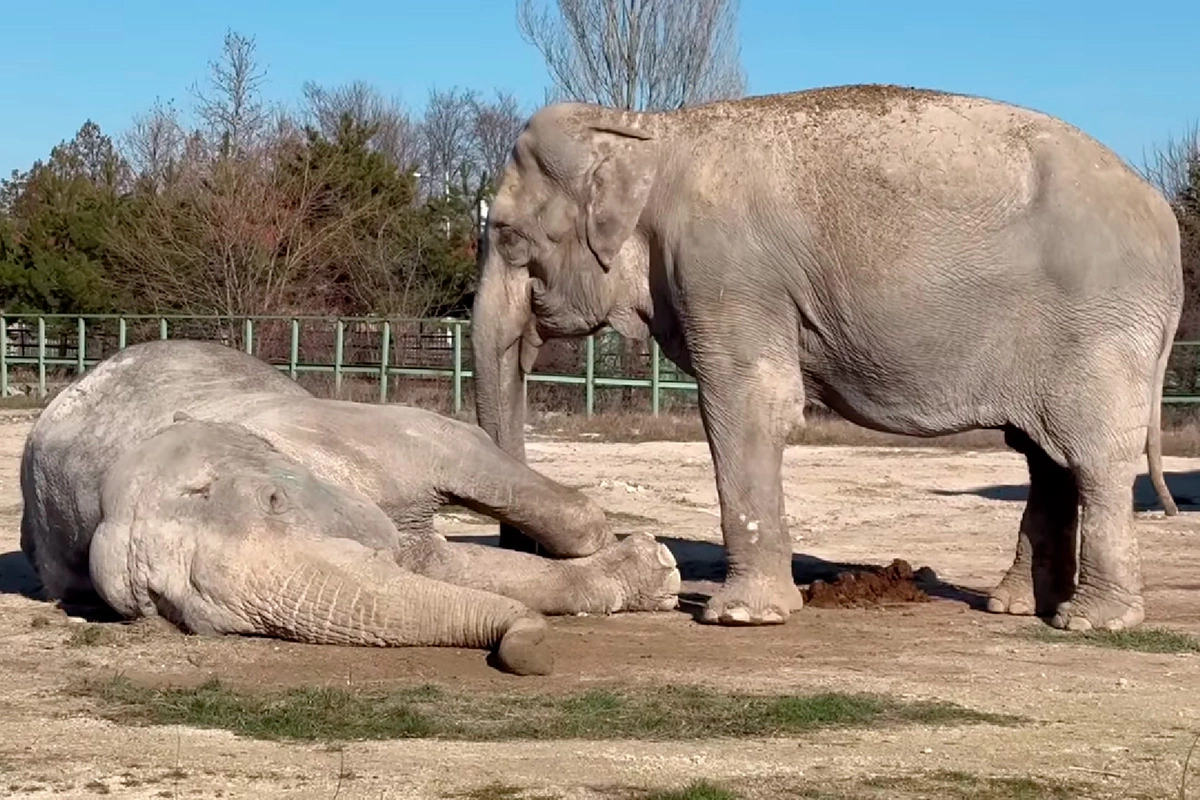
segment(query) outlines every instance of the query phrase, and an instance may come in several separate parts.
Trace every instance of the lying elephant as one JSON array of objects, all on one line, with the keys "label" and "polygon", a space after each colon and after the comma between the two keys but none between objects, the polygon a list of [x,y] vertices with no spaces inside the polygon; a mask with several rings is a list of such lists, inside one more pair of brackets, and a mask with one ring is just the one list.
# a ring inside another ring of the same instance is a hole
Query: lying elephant
[{"label": "lying elephant", "polygon": [[[802,417],[807,392],[856,424],[882,431],[925,437],[974,429],[999,429],[1028,462],[1031,487],[1012,566],[987,603],[993,612],[1050,614],[1061,629],[1120,628],[1138,624],[1145,614],[1130,495],[1143,455],[1167,514],[1177,512],[1162,477],[1160,435],[1162,385],[1183,298],[1179,229],[1168,202],[1116,155],[1072,126],[1044,114],[986,99],[892,86],[846,86],[717,103],[660,113],[630,113],[584,104],[550,105],[532,116],[514,146],[489,212],[485,255],[472,318],[478,421],[507,453],[523,458],[524,380],[545,338],[588,335],[607,325],[630,337],[653,336],[667,356],[697,379],[701,412],[714,463],[729,572],[702,615],[708,623],[781,624],[802,602],[791,575],[792,542],[786,528],[780,470],[785,438]],[[522,541],[505,530],[506,547]]]},{"label": "lying elephant", "polygon": [[[479,428],[416,408],[317,399],[264,361],[219,344],[163,340],[132,346],[102,362],[59,394],[43,411],[26,441],[20,476],[24,505],[20,542],[50,598],[77,605],[106,605],[125,617],[159,616],[190,632],[268,635],[313,643],[495,647],[502,666],[519,674],[546,674],[551,668],[542,614],[606,613],[675,608],[681,578],[669,550],[644,533],[617,541],[608,530],[602,509],[579,492],[559,485],[502,453]],[[449,542],[432,529],[435,511],[452,501],[524,528],[561,561],[479,545]]]}]

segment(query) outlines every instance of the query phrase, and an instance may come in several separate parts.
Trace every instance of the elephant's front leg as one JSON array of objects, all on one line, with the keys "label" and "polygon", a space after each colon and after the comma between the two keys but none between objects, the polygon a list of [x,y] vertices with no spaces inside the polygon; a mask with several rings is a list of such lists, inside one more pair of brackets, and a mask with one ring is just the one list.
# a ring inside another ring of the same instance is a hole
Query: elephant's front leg
[{"label": "elephant's front leg", "polygon": [[589,556],[569,559],[550,559],[488,546],[448,541],[438,534],[410,538],[396,553],[399,563],[407,569],[438,580],[511,598],[542,614],[565,615],[582,613],[607,614],[628,611],[664,611],[676,608],[681,576],[671,552],[647,533],[636,533]]},{"label": "elephant's front leg", "polygon": [[616,542],[602,508],[580,491],[561,484],[501,451],[480,429],[462,426],[462,434],[447,451],[447,457],[432,471],[438,475],[436,493],[501,521],[501,532],[520,530],[539,546],[538,553],[561,558],[577,558],[591,555]]},{"label": "elephant's front leg", "polygon": [[725,583],[709,601],[701,617],[703,622],[730,625],[780,624],[802,604],[802,597],[792,578],[792,544],[784,521],[781,470],[783,448],[792,423],[802,419],[803,390],[798,369],[763,359],[741,368],[734,366],[718,370],[709,362],[700,373],[700,407],[714,462],[728,568]]}]

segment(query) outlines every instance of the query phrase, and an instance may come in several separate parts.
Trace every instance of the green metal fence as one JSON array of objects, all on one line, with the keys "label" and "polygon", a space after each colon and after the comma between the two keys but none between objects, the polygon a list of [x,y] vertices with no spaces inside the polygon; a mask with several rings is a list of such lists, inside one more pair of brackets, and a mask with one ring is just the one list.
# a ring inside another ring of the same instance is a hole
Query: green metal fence
[{"label": "green metal fence", "polygon": [[[56,315],[0,314],[0,328],[7,337],[0,351],[0,397],[8,397],[14,376],[23,370],[35,373],[31,380],[38,398],[46,398],[52,373],[65,381],[132,343],[153,339],[183,338],[217,341],[255,355],[287,372],[291,378],[314,373],[332,375],[335,393],[340,395],[346,378],[365,375],[377,385],[379,401],[387,401],[394,377],[449,380],[450,406],[456,413],[463,408],[464,382],[473,378],[469,343],[470,321],[462,320],[357,318],[270,316],[241,317],[165,315]],[[657,416],[668,393],[694,394],[696,383],[661,355],[657,343],[650,342],[639,369],[617,372],[610,365],[622,350],[615,332],[587,337],[575,352],[575,363],[528,374],[528,382],[580,387],[585,415],[594,414],[598,388],[638,388],[649,391],[650,411]],[[1200,341],[1176,341],[1166,381],[1164,404],[1200,404]]]},{"label": "green metal fence", "polygon": [[[367,376],[377,384],[379,401],[387,401],[393,378],[403,376],[450,381],[451,406],[456,413],[462,409],[464,382],[473,378],[469,349],[470,321],[462,320],[260,316],[239,318],[184,315],[56,315],[0,314],[0,326],[7,338],[0,350],[0,397],[9,397],[13,376],[23,369],[35,373],[31,381],[39,398],[48,396],[51,373],[68,379],[129,345],[150,339],[184,338],[217,341],[263,358],[293,378],[312,373],[331,375],[338,395],[349,376]],[[527,376],[527,382],[580,386],[585,414],[594,414],[597,388],[624,387],[649,390],[651,413],[658,415],[667,392],[693,393],[696,384],[661,355],[657,343],[650,342],[645,375],[605,374],[598,369],[598,350],[611,350],[618,337],[613,332],[587,337],[583,342],[579,372],[535,371]],[[415,329],[418,342],[435,342],[437,346],[420,345],[421,358],[405,358],[397,332],[412,340]],[[358,343],[351,348],[350,334],[357,334]]]}]

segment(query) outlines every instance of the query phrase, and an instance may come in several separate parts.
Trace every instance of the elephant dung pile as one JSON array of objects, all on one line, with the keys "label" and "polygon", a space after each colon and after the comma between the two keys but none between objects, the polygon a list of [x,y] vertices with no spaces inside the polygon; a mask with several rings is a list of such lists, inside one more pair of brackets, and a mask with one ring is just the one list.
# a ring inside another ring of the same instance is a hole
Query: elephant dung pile
[{"label": "elephant dung pile", "polygon": [[915,572],[909,563],[901,559],[896,559],[888,566],[881,569],[864,568],[860,570],[842,572],[832,581],[816,580],[803,592],[805,605],[828,608],[857,608],[889,605],[898,603],[927,602],[931,599],[921,586],[933,573],[927,566]]}]

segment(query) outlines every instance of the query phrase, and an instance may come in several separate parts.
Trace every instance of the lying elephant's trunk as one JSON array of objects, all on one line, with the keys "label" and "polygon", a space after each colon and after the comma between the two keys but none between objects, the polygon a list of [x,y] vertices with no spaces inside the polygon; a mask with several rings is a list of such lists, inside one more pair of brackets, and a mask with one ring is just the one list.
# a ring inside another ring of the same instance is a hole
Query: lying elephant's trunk
[{"label": "lying elephant's trunk", "polygon": [[501,596],[445,583],[402,570],[384,553],[346,560],[343,542],[304,542],[304,551],[278,549],[272,553],[272,568],[251,578],[243,594],[254,599],[248,612],[262,634],[318,644],[397,646],[444,646],[497,649],[503,667],[517,674],[549,674],[552,663],[544,642],[545,620],[520,603]]}]

